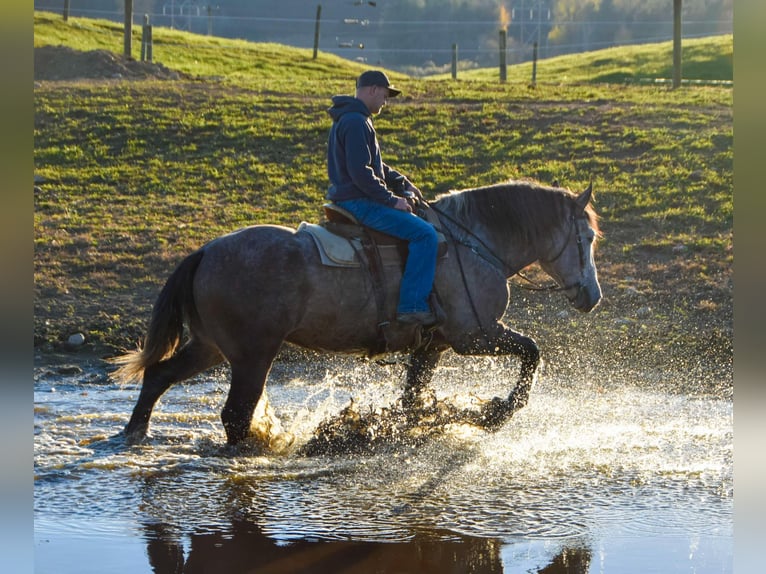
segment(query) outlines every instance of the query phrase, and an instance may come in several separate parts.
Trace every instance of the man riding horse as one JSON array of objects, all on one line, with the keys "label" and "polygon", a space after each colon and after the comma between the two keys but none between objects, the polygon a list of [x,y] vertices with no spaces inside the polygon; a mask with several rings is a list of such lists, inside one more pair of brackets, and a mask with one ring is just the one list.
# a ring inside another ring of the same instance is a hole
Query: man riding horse
[{"label": "man riding horse", "polygon": [[378,115],[388,99],[398,96],[401,92],[393,86],[382,71],[368,70],[357,78],[355,96],[337,95],[332,98],[333,106],[327,111],[333,120],[329,135],[327,158],[330,185],[327,198],[350,213],[363,225],[408,242],[408,254],[401,282],[397,312],[397,321],[406,324],[418,324],[428,328],[437,323],[437,318],[429,304],[435,274],[437,251],[437,234],[433,225],[413,214],[408,198],[422,199],[421,191],[403,175],[383,162],[371,115]]}]

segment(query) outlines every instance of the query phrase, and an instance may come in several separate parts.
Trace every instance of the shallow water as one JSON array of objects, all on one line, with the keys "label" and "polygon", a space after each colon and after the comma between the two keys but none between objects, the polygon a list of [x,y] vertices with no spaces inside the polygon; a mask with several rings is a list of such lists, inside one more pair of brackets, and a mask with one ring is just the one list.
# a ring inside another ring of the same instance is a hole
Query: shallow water
[{"label": "shallow water", "polygon": [[[695,389],[680,373],[624,381],[614,373],[564,381],[543,374],[526,406],[495,434],[455,424],[422,446],[403,445],[377,455],[306,457],[296,453],[322,421],[353,401],[369,409],[391,405],[399,395],[404,367],[339,359],[275,365],[268,388],[269,400],[284,429],[295,436],[294,448],[283,454],[263,453],[256,445],[228,449],[219,416],[228,388],[225,368],[172,388],[161,400],[152,419],[151,436],[142,446],[126,447],[113,437],[126,423],[139,390],[110,383],[103,365],[93,363],[72,374],[53,364],[35,369],[35,571],[40,573],[171,572],[474,572],[478,573],[731,572],[733,551],[732,400]],[[454,358],[438,370],[434,383],[438,396],[456,402],[508,393],[516,368],[513,362]]]}]

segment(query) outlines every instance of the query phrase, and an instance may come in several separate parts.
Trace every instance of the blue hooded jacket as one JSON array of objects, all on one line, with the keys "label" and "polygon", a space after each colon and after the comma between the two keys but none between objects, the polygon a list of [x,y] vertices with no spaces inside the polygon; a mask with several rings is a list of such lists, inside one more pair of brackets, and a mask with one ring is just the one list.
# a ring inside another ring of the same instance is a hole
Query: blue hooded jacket
[{"label": "blue hooded jacket", "polygon": [[398,198],[391,190],[402,191],[408,181],[403,175],[386,165],[382,160],[379,146],[369,110],[363,101],[352,96],[333,96],[333,106],[327,110],[333,121],[329,135],[327,156],[328,174],[331,184],[326,197],[332,201],[367,198],[388,206],[393,206]]}]

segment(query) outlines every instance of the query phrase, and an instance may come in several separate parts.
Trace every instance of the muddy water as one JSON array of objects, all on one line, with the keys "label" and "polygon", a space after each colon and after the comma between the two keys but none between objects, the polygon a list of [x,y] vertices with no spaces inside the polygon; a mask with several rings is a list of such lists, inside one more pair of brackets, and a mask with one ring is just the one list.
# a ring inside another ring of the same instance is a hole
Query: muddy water
[{"label": "muddy water", "polygon": [[[311,572],[524,573],[678,572],[721,573],[732,572],[732,401],[676,374],[648,374],[641,380],[627,380],[618,373],[599,373],[561,378],[542,375],[527,407],[495,434],[455,424],[419,446],[403,444],[379,454],[307,457],[296,453],[322,421],[353,401],[364,408],[379,409],[396,401],[404,367],[338,359],[276,365],[267,395],[284,431],[296,437],[292,448],[280,454],[265,453],[255,443],[235,450],[226,447],[219,415],[228,388],[225,368],[172,388],[158,404],[147,443],[129,448],[113,437],[126,423],[139,389],[114,385],[99,362],[80,363],[81,371],[39,362],[35,370],[35,571],[41,573]],[[513,362],[453,358],[438,370],[434,384],[438,397],[455,402],[506,393],[512,382]]]}]

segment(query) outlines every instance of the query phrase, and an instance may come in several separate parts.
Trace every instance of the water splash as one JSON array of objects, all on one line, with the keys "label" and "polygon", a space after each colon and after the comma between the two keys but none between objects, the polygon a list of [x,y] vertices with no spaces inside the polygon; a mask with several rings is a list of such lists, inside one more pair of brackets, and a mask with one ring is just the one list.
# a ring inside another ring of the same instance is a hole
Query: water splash
[{"label": "water splash", "polygon": [[[467,425],[438,425],[411,440],[378,443],[362,457],[346,452],[307,457],[301,450],[323,424],[351,405],[362,420],[361,429],[368,429],[397,410],[403,368],[360,364],[345,371],[345,363],[336,370],[277,368],[258,423],[265,437],[238,449],[227,448],[219,416],[228,388],[225,373],[174,387],[161,401],[152,420],[152,434],[144,444],[129,448],[110,438],[126,424],[136,392],[75,378],[35,382],[35,517],[82,516],[120,519],[150,519],[185,532],[192,528],[228,529],[233,515],[257,525],[269,536],[282,541],[308,537],[407,540],[415,531],[438,528],[474,536],[556,539],[661,534],[725,535],[730,527],[732,484],[732,405],[730,399],[658,390],[652,382],[544,377],[532,393],[529,404],[504,426],[492,433]],[[434,400],[449,402],[459,409],[475,408],[484,398],[509,392],[515,372],[503,361],[446,362],[434,379]],[[389,431],[375,432],[377,440]]]}]

